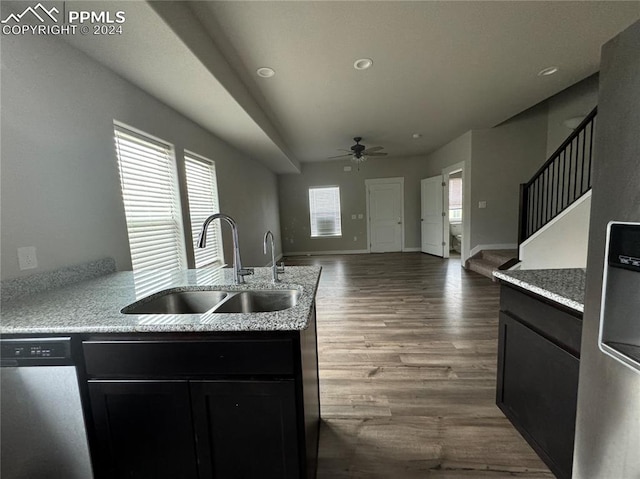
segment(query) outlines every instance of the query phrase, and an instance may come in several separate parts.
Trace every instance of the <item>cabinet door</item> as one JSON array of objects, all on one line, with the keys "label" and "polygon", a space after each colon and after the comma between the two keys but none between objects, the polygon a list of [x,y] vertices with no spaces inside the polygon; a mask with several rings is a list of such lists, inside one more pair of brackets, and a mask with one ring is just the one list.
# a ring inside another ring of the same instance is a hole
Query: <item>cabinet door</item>
[{"label": "cabinet door", "polygon": [[566,351],[508,315],[500,313],[499,351],[497,404],[518,430],[559,478],[571,478],[578,386],[579,360]]},{"label": "cabinet door", "polygon": [[94,471],[97,479],[150,479],[197,479],[197,463],[188,383],[184,381],[103,381],[95,380],[88,383],[95,434],[93,448]]},{"label": "cabinet door", "polygon": [[229,479],[284,479],[300,477],[299,436],[296,424],[296,408],[294,382],[290,380],[276,381],[191,381],[194,418],[202,478]]}]

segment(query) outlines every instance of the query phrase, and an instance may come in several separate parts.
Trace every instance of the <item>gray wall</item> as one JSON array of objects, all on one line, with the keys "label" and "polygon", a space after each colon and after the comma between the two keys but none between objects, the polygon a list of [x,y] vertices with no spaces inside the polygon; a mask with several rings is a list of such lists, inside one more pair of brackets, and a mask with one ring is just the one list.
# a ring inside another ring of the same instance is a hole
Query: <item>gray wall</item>
[{"label": "gray wall", "polygon": [[[599,328],[606,225],[610,220],[640,222],[640,125],[640,21],[630,27],[603,47],[602,60],[598,130],[596,134],[592,200],[580,368],[579,391],[573,475],[574,479],[624,478],[640,478],[640,375],[601,353],[597,345]],[[630,298],[628,304],[629,320],[638,320],[638,312],[629,310],[635,301]]]},{"label": "gray wall", "polygon": [[[2,280],[79,263],[107,256],[115,258],[119,269],[130,269],[130,262],[126,227],[114,150],[112,121],[116,119],[174,144],[178,153],[183,147],[216,161],[221,209],[238,220],[244,262],[248,265],[264,265],[267,261],[262,254],[261,238],[265,230],[272,229],[279,240],[279,218],[276,176],[259,163],[246,157],[202,128],[65,43],[52,37],[6,36],[2,39],[1,127],[2,145],[1,211],[2,215],[1,246]],[[19,272],[16,249],[21,246],[37,247],[39,269]],[[225,254],[230,262],[230,245],[225,240]]]},{"label": "gray wall", "polygon": [[[470,249],[483,245],[496,245],[517,244],[519,204],[519,184],[527,181],[545,161],[547,130],[547,112],[546,105],[542,104],[527,111],[494,128],[472,131],[471,206],[471,214]],[[487,201],[486,208],[482,209],[477,205],[481,201]]]},{"label": "gray wall", "polygon": [[[519,184],[527,181],[572,131],[561,123],[568,118],[589,113],[597,102],[598,76],[594,75],[495,127],[468,132],[425,157],[371,159],[363,164],[360,171],[343,172],[343,168],[348,162],[340,161],[305,164],[301,175],[279,175],[280,203],[282,222],[283,248],[286,253],[337,251],[366,251],[366,220],[351,220],[351,214],[366,213],[364,179],[391,177],[405,177],[405,247],[414,249],[420,247],[420,206],[419,179],[439,174],[443,168],[459,162],[465,162],[466,178],[472,179],[465,182],[465,207],[469,212],[469,221],[465,222],[465,237],[469,238],[464,256],[478,245],[513,245],[517,243],[519,196]],[[340,185],[343,216],[343,238],[310,239],[307,188],[322,185]],[[487,209],[478,208],[478,201],[487,201]]]},{"label": "gray wall", "polygon": [[[303,164],[302,174],[278,176],[281,222],[284,252],[290,254],[320,251],[362,251],[367,249],[367,218],[352,220],[351,215],[361,213],[366,216],[365,180],[377,178],[404,177],[405,227],[405,248],[416,249],[420,248],[420,179],[440,174],[442,169],[451,164],[464,160],[468,156],[470,135],[464,135],[429,157],[383,158],[370,158],[360,166],[360,172],[350,161],[334,161]],[[310,224],[308,198],[308,188],[316,186],[340,186],[342,219],[342,238],[310,238]],[[344,172],[343,167],[349,165],[353,167],[351,172]]]}]

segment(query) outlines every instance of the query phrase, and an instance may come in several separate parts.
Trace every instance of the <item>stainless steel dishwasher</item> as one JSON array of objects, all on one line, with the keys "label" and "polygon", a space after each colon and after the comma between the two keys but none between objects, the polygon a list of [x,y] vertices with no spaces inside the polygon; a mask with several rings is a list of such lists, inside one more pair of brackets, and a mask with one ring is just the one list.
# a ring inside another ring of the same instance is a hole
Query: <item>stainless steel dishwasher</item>
[{"label": "stainless steel dishwasher", "polygon": [[72,362],[70,337],[57,338],[1,339],[0,398],[0,477],[6,479],[89,479],[93,477],[81,404],[76,370]]}]

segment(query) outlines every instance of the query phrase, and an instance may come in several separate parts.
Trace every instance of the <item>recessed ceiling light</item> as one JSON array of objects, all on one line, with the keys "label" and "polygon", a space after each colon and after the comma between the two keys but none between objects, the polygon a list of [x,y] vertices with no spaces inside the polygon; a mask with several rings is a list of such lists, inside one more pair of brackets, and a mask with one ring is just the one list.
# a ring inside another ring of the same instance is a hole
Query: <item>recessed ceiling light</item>
[{"label": "recessed ceiling light", "polygon": [[265,78],[269,78],[274,76],[275,75],[275,71],[271,68],[267,67],[260,67],[262,68],[258,68],[256,72],[258,76]]},{"label": "recessed ceiling light", "polygon": [[418,139],[422,137],[422,134],[418,133],[413,133],[412,136],[413,139]]},{"label": "recessed ceiling light", "polygon": [[361,58],[363,59],[359,59],[354,62],[354,68],[358,70],[364,70],[369,68],[372,66],[373,62],[371,59],[367,58]]},{"label": "recessed ceiling light", "polygon": [[551,66],[540,71],[537,75],[540,76],[547,76],[555,74],[559,69],[557,68],[559,67]]}]

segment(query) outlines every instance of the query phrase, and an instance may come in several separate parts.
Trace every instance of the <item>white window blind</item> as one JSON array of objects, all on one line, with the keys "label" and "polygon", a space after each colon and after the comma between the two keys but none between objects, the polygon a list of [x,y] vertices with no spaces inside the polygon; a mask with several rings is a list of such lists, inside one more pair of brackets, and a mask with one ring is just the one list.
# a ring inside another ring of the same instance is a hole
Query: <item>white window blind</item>
[{"label": "white window blind", "polygon": [[450,221],[456,222],[460,222],[462,219],[462,178],[450,178],[449,183],[449,207]]},{"label": "white window blind", "polygon": [[133,270],[140,271],[150,269],[186,269],[182,222],[179,203],[175,163],[172,147],[115,124],[114,128],[116,153],[118,161]]},{"label": "white window blind", "polygon": [[311,237],[341,236],[340,192],[338,187],[322,187],[318,188],[309,188],[309,200],[311,231]]},{"label": "white window blind", "polygon": [[204,159],[185,151],[185,165],[187,184],[188,199],[196,268],[217,263],[222,263],[223,259],[220,221],[215,221],[210,224],[207,235],[207,246],[203,249],[197,247],[197,240],[203,223],[207,217],[219,211],[215,165],[212,161]]}]

